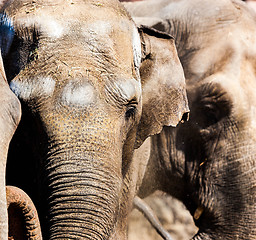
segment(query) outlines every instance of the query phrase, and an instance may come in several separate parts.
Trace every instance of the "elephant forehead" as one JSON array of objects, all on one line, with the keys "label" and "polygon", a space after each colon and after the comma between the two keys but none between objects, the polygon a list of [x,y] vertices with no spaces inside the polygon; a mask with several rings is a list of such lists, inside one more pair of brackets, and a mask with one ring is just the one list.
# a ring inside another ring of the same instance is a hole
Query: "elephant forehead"
[{"label": "elephant forehead", "polygon": [[109,21],[97,20],[92,22],[86,23],[83,26],[83,32],[86,38],[88,35],[93,36],[97,35],[99,36],[110,35],[110,34],[113,30],[113,23]]},{"label": "elephant forehead", "polygon": [[88,83],[82,83],[82,84],[74,82],[69,82],[63,89],[61,96],[61,103],[65,105],[85,106],[90,104],[94,102],[96,98],[95,95],[95,91],[93,86]]},{"label": "elephant forehead", "polygon": [[113,58],[120,64],[127,64],[129,61],[129,66],[132,57],[134,62],[135,67],[139,67],[141,60],[141,46],[140,37],[137,29],[131,20],[123,19],[119,21],[107,20],[99,20],[88,22],[83,25],[82,29],[83,39],[86,44],[85,48],[89,48],[90,51],[94,52],[107,54]]}]

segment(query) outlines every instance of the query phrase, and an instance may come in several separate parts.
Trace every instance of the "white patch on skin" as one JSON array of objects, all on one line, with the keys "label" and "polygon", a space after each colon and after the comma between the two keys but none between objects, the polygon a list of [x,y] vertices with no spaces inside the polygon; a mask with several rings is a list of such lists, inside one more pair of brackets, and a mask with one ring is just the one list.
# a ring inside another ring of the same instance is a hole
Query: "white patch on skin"
[{"label": "white patch on skin", "polygon": [[95,22],[84,25],[84,28],[83,26],[85,36],[88,36],[88,32],[89,33],[92,35],[96,35],[100,36],[109,35],[111,33],[112,29],[112,24],[110,22],[104,21],[95,21]]},{"label": "white patch on skin", "polygon": [[42,90],[40,92],[44,95],[52,95],[54,91],[55,87],[55,80],[50,77],[45,77],[47,78],[40,78],[37,84],[38,84],[38,89]]},{"label": "white patch on skin", "polygon": [[16,80],[12,80],[10,83],[10,87],[11,89],[17,97],[21,99],[26,100],[29,98],[32,92],[32,89],[31,84],[27,83],[28,82],[23,82]]},{"label": "white patch on skin", "polygon": [[55,80],[54,80],[50,77],[39,77],[41,78],[31,80],[31,81],[25,80],[27,81],[22,81],[18,79],[14,79],[10,84],[10,87],[17,97],[25,101],[30,99],[32,98],[46,96],[52,96],[53,93],[55,88]]},{"label": "white patch on skin", "polygon": [[140,100],[139,98],[141,95],[141,85],[138,81],[133,78],[134,79],[128,79],[130,80],[123,81],[120,83],[119,84],[120,89],[121,89],[123,94],[126,99],[130,100],[134,97],[136,97],[138,101]]},{"label": "white patch on skin", "polygon": [[50,37],[55,38],[56,38],[56,39],[61,37],[62,36],[64,31],[62,30],[64,30],[62,26],[58,23],[57,22],[52,20],[52,21],[47,22],[47,24],[43,27],[45,27],[45,31],[47,32]]},{"label": "white patch on skin", "polygon": [[62,24],[51,17],[49,16],[33,16],[35,17],[31,17],[21,20],[21,24],[22,23],[26,26],[34,26],[34,25],[38,26],[43,33],[49,37],[55,39],[57,39],[62,37],[64,33],[64,29],[67,28],[67,26],[64,28],[63,24]]},{"label": "white patch on skin", "polygon": [[135,67],[139,68],[141,63],[141,43],[140,36],[136,27],[134,27],[133,32],[132,39],[133,47],[134,57],[134,61]]},{"label": "white patch on skin", "polygon": [[61,99],[64,104],[68,105],[85,106],[93,102],[95,98],[94,92],[94,88],[89,84],[79,85],[81,84],[74,82],[70,82],[72,83],[69,83],[64,87]]}]

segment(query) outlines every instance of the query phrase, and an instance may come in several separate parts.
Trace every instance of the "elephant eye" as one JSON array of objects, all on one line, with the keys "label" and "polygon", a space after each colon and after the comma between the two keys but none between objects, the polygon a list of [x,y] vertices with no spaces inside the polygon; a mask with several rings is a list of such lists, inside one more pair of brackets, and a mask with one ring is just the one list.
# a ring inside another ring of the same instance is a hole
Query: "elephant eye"
[{"label": "elephant eye", "polygon": [[230,115],[232,107],[232,102],[230,97],[228,93],[218,84],[215,84],[211,83],[202,86],[199,92],[199,98],[198,105],[201,113],[198,115],[201,120],[202,128],[206,128],[217,123],[222,119]]},{"label": "elephant eye", "polygon": [[132,102],[127,105],[127,109],[125,115],[126,120],[128,120],[132,118],[133,119],[134,119],[137,111],[137,103],[133,102]]},{"label": "elephant eye", "polygon": [[209,125],[213,125],[213,124],[217,123],[220,118],[220,111],[214,106],[210,104],[208,104],[204,106],[204,113],[206,117],[207,122]]},{"label": "elephant eye", "polygon": [[226,104],[226,102],[217,102],[213,103],[206,103],[202,106],[201,111],[202,121],[203,119],[202,126],[204,128],[206,128],[212,125],[216,124],[224,118],[228,116],[230,114],[230,110],[229,105]]}]

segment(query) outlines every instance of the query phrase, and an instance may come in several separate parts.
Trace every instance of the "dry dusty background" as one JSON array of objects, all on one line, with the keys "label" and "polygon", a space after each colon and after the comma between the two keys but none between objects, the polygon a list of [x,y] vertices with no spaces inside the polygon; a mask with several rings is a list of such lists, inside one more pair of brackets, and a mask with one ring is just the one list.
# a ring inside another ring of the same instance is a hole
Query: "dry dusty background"
[{"label": "dry dusty background", "polygon": [[[151,207],[163,225],[165,229],[169,231],[174,240],[189,240],[197,231],[192,218],[190,214],[186,209],[184,205],[179,201],[175,199],[170,196],[159,193],[154,194],[154,195],[144,199]],[[139,211],[135,209],[132,212],[129,220],[128,239],[131,240],[162,240],[162,239],[151,226],[149,223]]]}]

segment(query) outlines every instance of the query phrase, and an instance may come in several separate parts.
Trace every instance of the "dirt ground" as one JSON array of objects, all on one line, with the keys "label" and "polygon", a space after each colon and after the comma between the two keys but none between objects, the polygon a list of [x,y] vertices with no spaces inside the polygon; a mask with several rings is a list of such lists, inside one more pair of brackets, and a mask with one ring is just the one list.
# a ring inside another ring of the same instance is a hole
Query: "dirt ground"
[{"label": "dirt ground", "polygon": [[[149,204],[156,214],[166,230],[170,233],[174,240],[189,240],[198,230],[194,224],[192,217],[183,204],[179,201],[175,199],[170,196],[165,195],[161,193],[158,193],[145,199],[145,201]],[[132,212],[129,220],[128,237],[129,240],[162,240],[162,239],[151,226],[145,218],[139,211],[135,209]]]}]

